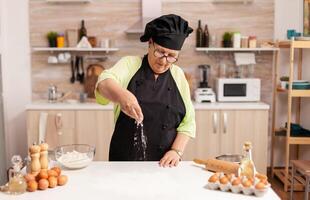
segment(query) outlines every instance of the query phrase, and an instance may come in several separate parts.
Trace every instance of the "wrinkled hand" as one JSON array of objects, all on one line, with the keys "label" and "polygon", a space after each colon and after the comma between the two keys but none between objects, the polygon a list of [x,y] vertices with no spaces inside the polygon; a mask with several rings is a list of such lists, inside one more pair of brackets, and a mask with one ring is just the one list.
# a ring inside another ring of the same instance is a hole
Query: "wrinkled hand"
[{"label": "wrinkled hand", "polygon": [[171,150],[167,152],[166,152],[162,159],[159,162],[160,167],[175,167],[179,164],[180,160],[180,157],[175,151]]},{"label": "wrinkled hand", "polygon": [[130,91],[126,90],[122,96],[120,100],[120,102],[121,110],[127,115],[134,119],[138,122],[141,123],[143,120],[143,114],[140,106],[136,98]]}]

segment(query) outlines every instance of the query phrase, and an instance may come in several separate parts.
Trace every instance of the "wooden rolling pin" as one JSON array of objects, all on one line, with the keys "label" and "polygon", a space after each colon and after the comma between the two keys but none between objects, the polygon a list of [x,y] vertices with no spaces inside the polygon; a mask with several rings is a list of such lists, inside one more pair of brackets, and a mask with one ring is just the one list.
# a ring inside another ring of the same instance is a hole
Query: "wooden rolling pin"
[{"label": "wooden rolling pin", "polygon": [[198,164],[202,164],[205,165],[206,170],[212,171],[215,172],[222,172],[226,174],[230,174],[232,173],[236,175],[238,175],[239,164],[231,162],[221,160],[213,159],[202,160],[200,159],[194,159],[194,162]]}]

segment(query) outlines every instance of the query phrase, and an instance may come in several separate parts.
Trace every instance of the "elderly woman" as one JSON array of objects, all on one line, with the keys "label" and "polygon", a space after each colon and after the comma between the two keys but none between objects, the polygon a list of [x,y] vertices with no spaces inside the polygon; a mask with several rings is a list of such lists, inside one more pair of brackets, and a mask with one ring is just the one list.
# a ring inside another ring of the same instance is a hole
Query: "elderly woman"
[{"label": "elderly woman", "polygon": [[[195,137],[195,120],[194,111],[191,100],[189,87],[187,81],[181,68],[174,64],[178,60],[179,52],[185,40],[193,30],[188,26],[188,22],[176,15],[171,14],[159,17],[150,22],[146,25],[144,35],[140,37],[141,42],[148,42],[148,53],[142,58],[135,56],[128,56],[121,59],[111,68],[102,72],[98,79],[95,92],[97,102],[104,105],[111,101],[115,103],[114,111],[116,124],[110,145],[109,161],[132,161],[136,160],[159,161],[159,165],[163,167],[172,166],[177,166],[181,158],[189,139]],[[137,147],[137,143],[145,147],[142,158],[141,155],[142,147]],[[143,134],[142,139],[137,138],[137,132]]]}]

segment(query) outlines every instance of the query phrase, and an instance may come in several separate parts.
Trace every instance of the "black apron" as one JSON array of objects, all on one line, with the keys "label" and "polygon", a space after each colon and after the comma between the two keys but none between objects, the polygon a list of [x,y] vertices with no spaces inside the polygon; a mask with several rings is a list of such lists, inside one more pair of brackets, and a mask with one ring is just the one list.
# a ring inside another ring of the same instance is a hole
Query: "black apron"
[{"label": "black apron", "polygon": [[[144,115],[143,126],[144,133],[147,139],[146,158],[147,161],[159,161],[163,156],[171,147],[177,134],[176,130],[184,117],[186,112],[185,106],[176,84],[169,70],[159,75],[156,80],[153,72],[148,63],[147,55],[145,55],[142,61],[141,67],[139,69],[129,82],[127,89],[135,95],[138,101]],[[135,120],[125,114],[121,111],[116,123],[114,132],[110,143],[109,160],[112,161],[133,161],[137,160],[136,155],[137,151],[134,147],[134,134],[137,128]]]}]

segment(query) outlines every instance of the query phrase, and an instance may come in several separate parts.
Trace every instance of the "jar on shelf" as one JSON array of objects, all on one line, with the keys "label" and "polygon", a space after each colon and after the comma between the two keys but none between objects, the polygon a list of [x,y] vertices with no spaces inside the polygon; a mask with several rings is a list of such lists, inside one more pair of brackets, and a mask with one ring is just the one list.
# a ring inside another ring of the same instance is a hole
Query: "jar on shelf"
[{"label": "jar on shelf", "polygon": [[241,36],[240,32],[234,32],[233,35],[233,48],[240,48],[241,40]]},{"label": "jar on shelf", "polygon": [[64,34],[59,34],[57,37],[57,47],[60,48],[64,47],[64,45],[65,39]]},{"label": "jar on shelf", "polygon": [[257,41],[256,36],[250,36],[249,39],[249,48],[256,48],[257,44]]},{"label": "jar on shelf", "polygon": [[241,48],[248,48],[249,38],[248,36],[242,36],[241,39]]}]

